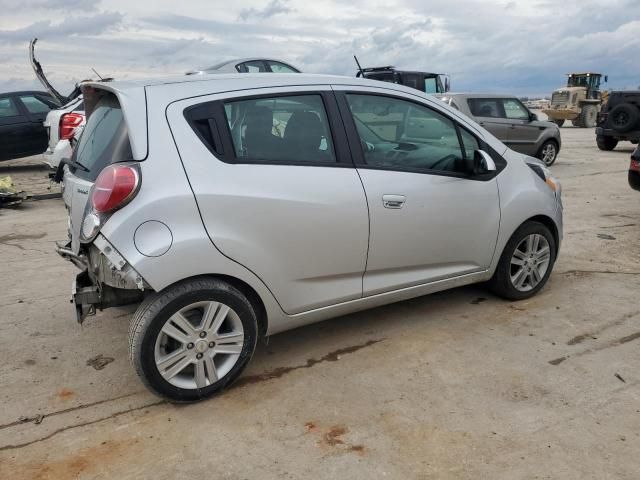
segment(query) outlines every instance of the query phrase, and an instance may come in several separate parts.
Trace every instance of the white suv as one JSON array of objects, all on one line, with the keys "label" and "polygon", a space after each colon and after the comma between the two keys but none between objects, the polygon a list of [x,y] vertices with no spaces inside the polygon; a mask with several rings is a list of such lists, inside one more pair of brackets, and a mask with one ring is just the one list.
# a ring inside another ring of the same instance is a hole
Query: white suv
[{"label": "white suv", "polygon": [[172,78],[143,82],[92,83],[83,88],[88,123],[64,175],[64,199],[70,215],[70,244],[58,248],[59,253],[80,267],[73,294],[79,322],[97,309],[141,301],[130,327],[130,353],[135,368],[146,385],[157,394],[178,401],[198,400],[217,392],[237,378],[249,360],[259,337],[340,315],[475,282],[489,281],[494,291],[509,299],[524,299],[538,292],[550,276],[562,238],[562,207],[559,184],[538,160],[513,152],[471,120],[443,103],[407,87],[360,79],[314,75],[234,74]]}]

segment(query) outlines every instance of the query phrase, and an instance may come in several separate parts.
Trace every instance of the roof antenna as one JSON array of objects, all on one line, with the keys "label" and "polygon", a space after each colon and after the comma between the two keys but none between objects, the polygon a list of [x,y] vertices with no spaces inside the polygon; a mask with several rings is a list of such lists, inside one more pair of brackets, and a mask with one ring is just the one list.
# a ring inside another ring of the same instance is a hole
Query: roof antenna
[{"label": "roof antenna", "polygon": [[104,79],[94,68],[91,68],[94,73],[99,77],[102,82]]},{"label": "roof antenna", "polygon": [[357,77],[361,77],[360,76],[364,77],[364,72],[356,56],[354,54],[354,59],[356,63],[358,68],[358,72]]}]

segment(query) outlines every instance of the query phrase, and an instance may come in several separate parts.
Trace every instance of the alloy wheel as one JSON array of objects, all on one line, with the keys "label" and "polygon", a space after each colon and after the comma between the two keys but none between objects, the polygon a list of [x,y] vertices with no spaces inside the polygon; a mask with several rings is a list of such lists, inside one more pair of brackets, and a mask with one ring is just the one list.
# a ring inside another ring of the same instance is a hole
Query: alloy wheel
[{"label": "alloy wheel", "polygon": [[542,158],[543,162],[547,165],[549,165],[553,163],[556,157],[556,148],[554,144],[550,142],[543,147],[542,152]]},{"label": "alloy wheel", "polygon": [[551,258],[551,253],[549,244],[547,240],[543,235],[537,234],[530,234],[521,241],[516,248],[512,256],[510,264],[510,278],[513,285],[518,291],[525,292],[534,289],[542,280],[545,276],[549,267]]},{"label": "alloy wheel", "polygon": [[223,303],[212,301],[204,301],[191,304],[182,308],[166,321],[156,339],[154,354],[155,363],[159,373],[170,384],[183,389],[200,389],[211,385],[224,377],[238,361],[244,345],[245,336],[241,319],[233,309]]}]

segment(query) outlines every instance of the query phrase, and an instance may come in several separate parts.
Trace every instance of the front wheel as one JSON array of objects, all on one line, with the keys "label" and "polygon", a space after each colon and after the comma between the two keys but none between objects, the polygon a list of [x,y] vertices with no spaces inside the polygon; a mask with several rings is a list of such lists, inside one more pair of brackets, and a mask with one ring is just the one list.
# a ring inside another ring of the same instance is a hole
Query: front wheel
[{"label": "front wheel", "polygon": [[199,400],[210,396],[222,390],[238,377],[252,356],[256,344],[257,332],[256,314],[251,304],[243,294],[231,285],[216,279],[197,279],[179,283],[145,300],[138,309],[132,320],[129,333],[130,355],[135,368],[142,381],[153,393],[173,401],[184,402]]},{"label": "front wheel", "polygon": [[544,162],[546,166],[551,166],[556,160],[558,153],[558,146],[554,140],[548,140],[543,143],[538,153],[538,158]]},{"label": "front wheel", "polygon": [[595,105],[588,104],[583,106],[580,116],[581,123],[583,127],[590,128],[595,127],[597,120],[598,110]]},{"label": "front wheel", "polygon": [[504,249],[493,277],[489,283],[491,290],[498,295],[511,300],[519,300],[528,298],[536,294],[546,284],[555,263],[556,245],[554,237],[546,226],[538,222],[530,221],[519,227],[510,239]]}]

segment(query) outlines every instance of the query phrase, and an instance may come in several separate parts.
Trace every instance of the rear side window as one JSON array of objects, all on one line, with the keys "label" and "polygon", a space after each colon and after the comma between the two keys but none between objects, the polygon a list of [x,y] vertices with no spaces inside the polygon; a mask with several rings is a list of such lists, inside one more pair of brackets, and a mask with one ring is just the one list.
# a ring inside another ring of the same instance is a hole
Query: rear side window
[{"label": "rear side window", "polygon": [[237,66],[240,72],[245,73],[256,73],[267,72],[266,66],[265,66],[264,62],[260,61],[249,61],[251,62],[246,62]]},{"label": "rear side window", "polygon": [[126,126],[122,110],[116,97],[111,94],[106,94],[99,100],[88,119],[78,145],[74,153],[76,162],[83,166],[87,171],[80,168],[75,169],[74,174],[89,181],[94,181],[102,169],[113,163],[132,159],[131,149]]},{"label": "rear side window", "polygon": [[25,95],[19,97],[23,104],[25,106],[29,113],[34,114],[48,112],[53,106],[49,104],[37,97],[32,95]]},{"label": "rear side window", "polygon": [[235,156],[238,160],[246,162],[293,163],[297,164],[316,163],[334,163],[336,160],[327,117],[322,97],[315,95],[308,95],[272,97],[226,102],[224,108],[227,122],[232,139]]},{"label": "rear side window", "polygon": [[19,114],[18,110],[15,104],[14,100],[9,97],[0,98],[0,118],[12,117],[13,116],[18,116]]},{"label": "rear side window", "polygon": [[500,118],[504,115],[501,114],[501,109],[499,105],[499,101],[496,99],[471,98],[467,100],[471,112],[473,116],[480,117],[487,117]]}]

